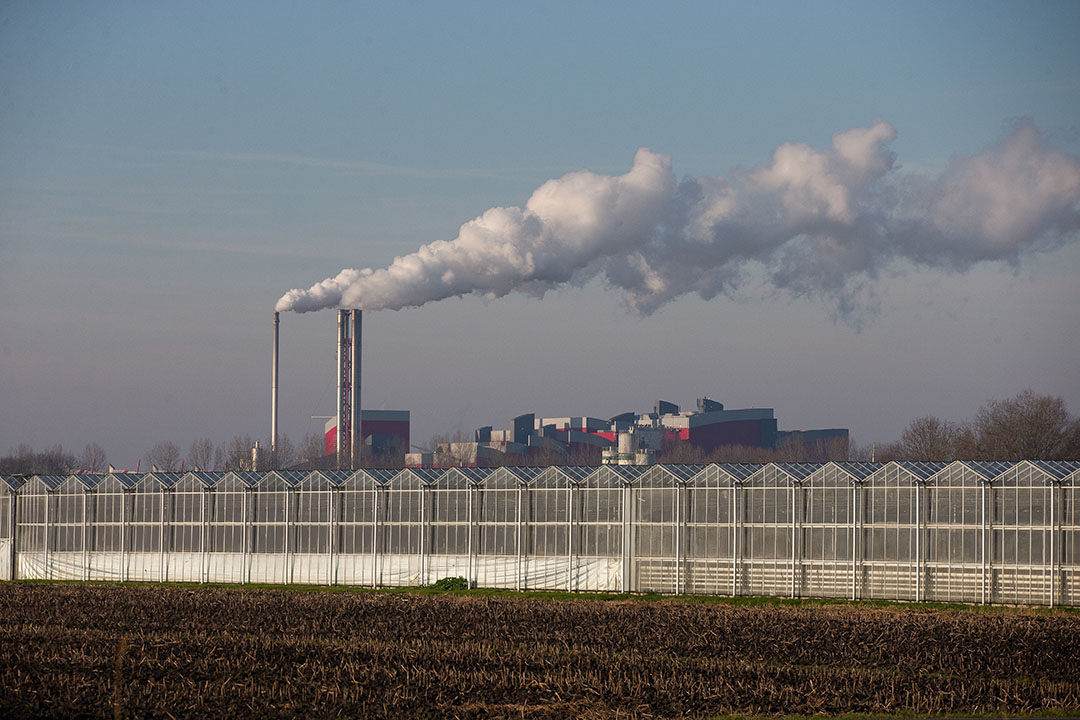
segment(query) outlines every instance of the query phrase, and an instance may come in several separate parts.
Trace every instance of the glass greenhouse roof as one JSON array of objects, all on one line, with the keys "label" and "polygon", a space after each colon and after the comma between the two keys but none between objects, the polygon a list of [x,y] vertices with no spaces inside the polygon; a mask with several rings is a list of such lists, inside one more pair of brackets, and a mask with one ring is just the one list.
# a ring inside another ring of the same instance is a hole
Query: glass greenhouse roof
[{"label": "glass greenhouse roof", "polygon": [[200,483],[207,487],[215,487],[228,473],[223,472],[203,471],[191,471],[183,475],[183,478],[191,478],[196,480]]},{"label": "glass greenhouse roof", "polygon": [[707,467],[703,465],[683,464],[675,464],[673,465],[663,465],[665,470],[675,477],[683,481],[689,481],[698,475]]},{"label": "glass greenhouse roof", "polygon": [[600,469],[594,466],[554,466],[555,470],[569,478],[573,483],[581,482]]},{"label": "glass greenhouse roof", "polygon": [[789,476],[799,481],[804,480],[816,471],[821,465],[810,463],[788,463],[774,463],[775,466]]},{"label": "glass greenhouse roof", "polygon": [[172,472],[165,472],[155,471],[143,475],[142,478],[137,478],[136,482],[140,481],[148,477],[154,478],[165,487],[173,487],[188,473]]},{"label": "glass greenhouse roof", "polygon": [[14,490],[20,487],[24,483],[24,479],[20,476],[9,476],[5,475],[0,477],[0,479],[9,489]]},{"label": "glass greenhouse roof", "polygon": [[949,463],[939,462],[920,462],[902,461],[895,463],[900,467],[919,478],[926,480],[937,474],[947,467]]},{"label": "glass greenhouse roof", "polygon": [[288,485],[294,487],[298,485],[311,474],[305,471],[285,470],[278,470],[268,473],[280,478]]},{"label": "glass greenhouse roof", "polygon": [[435,483],[445,475],[449,468],[408,468],[395,474],[395,478],[406,474],[410,474],[420,479],[425,483],[430,484]]},{"label": "glass greenhouse roof", "polygon": [[834,462],[836,466],[851,477],[860,480],[864,480],[882,467],[883,463],[861,462]]},{"label": "glass greenhouse roof", "polygon": [[1080,461],[1053,461],[1037,460],[1030,463],[1047,474],[1057,479],[1062,480],[1080,471]]},{"label": "glass greenhouse roof", "polygon": [[343,484],[361,472],[371,473],[371,471],[329,470],[318,470],[305,474],[305,479],[314,476],[318,476],[323,478],[332,485],[338,486]]},{"label": "glass greenhouse roof", "polygon": [[1016,463],[1008,462],[1010,463],[991,461],[962,461],[962,464],[969,468],[988,481],[994,480],[1012,468]]},{"label": "glass greenhouse roof", "polygon": [[250,487],[254,487],[265,481],[272,473],[259,472],[255,471],[232,471],[226,474],[240,480],[246,485]]},{"label": "glass greenhouse roof", "polygon": [[716,466],[720,472],[724,473],[738,480],[747,480],[766,466],[746,463],[721,463]]}]

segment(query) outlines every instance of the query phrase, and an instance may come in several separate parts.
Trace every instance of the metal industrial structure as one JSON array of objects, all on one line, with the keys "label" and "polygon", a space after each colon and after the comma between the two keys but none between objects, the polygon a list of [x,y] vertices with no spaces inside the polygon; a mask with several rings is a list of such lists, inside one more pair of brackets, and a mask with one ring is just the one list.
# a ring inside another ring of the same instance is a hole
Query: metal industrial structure
[{"label": "metal industrial structure", "polygon": [[464,576],[476,587],[872,599],[1080,606],[1080,462],[1027,461],[1004,463],[959,461],[951,463],[855,463],[735,465],[572,466],[287,472],[169,473],[0,477],[0,578],[44,578],[76,580],[296,583],[390,586],[424,585],[449,576]]},{"label": "metal industrial structure", "polygon": [[[362,411],[361,399],[362,357],[362,311],[358,309],[339,309],[338,314],[335,372],[336,389],[334,414],[327,426],[326,446],[328,454],[334,454],[333,463],[337,469],[355,469],[360,467],[365,438],[373,442],[375,451],[394,445],[399,446],[402,455],[409,445],[409,415],[407,411]],[[276,459],[278,439],[279,397],[279,353],[280,313],[275,311],[273,320],[271,426],[271,456]],[[257,461],[255,468],[266,467]]]},{"label": "metal industrial structure", "polygon": [[359,468],[362,448],[361,433],[361,368],[362,312],[358,310],[338,309],[336,440],[337,464],[339,468]]},{"label": "metal industrial structure", "polygon": [[271,409],[272,413],[271,430],[271,451],[272,455],[276,454],[278,442],[278,405],[279,389],[278,385],[279,379],[279,347],[280,313],[275,310],[273,322],[273,344],[272,367],[272,390]]}]

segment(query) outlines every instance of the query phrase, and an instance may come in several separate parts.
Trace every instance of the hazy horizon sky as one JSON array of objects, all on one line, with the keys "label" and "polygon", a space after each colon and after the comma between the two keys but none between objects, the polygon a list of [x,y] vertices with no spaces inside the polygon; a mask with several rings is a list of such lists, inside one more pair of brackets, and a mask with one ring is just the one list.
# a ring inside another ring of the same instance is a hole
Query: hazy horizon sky
[{"label": "hazy horizon sky", "polygon": [[[830,152],[835,135],[884,121],[895,130],[890,189],[904,193],[1006,143],[1018,127],[1035,127],[1046,149],[1067,166],[1080,156],[1080,5],[1074,2],[836,3],[480,3],[445,4],[13,2],[0,12],[0,455],[25,442],[39,450],[58,443],[76,454],[90,441],[101,445],[114,465],[131,468],[159,441],[172,440],[186,453],[194,438],[269,437],[271,316],[278,297],[351,268],[380,269],[434,241],[448,241],[490,208],[524,208],[543,183],[585,169],[600,178],[630,173],[639,147],[668,157],[679,188],[709,187],[707,177],[736,183],[774,166],[774,153],[788,142]],[[364,406],[412,411],[412,442],[423,446],[433,434],[507,423],[516,414],[601,416],[648,410],[659,397],[687,407],[704,394],[731,407],[775,407],[781,429],[848,427],[857,443],[893,441],[915,416],[969,419],[984,402],[1026,389],[1063,397],[1073,415],[1080,413],[1080,230],[1076,200],[1054,216],[1062,227],[996,259],[930,262],[887,253],[866,272],[849,273],[849,305],[798,283],[777,286],[775,268],[747,261],[738,287],[709,299],[681,294],[645,316],[630,311],[608,275],[589,276],[534,297],[515,293],[489,301],[474,295],[364,315]],[[282,314],[281,430],[297,442],[333,412],[335,314],[325,311]]]}]

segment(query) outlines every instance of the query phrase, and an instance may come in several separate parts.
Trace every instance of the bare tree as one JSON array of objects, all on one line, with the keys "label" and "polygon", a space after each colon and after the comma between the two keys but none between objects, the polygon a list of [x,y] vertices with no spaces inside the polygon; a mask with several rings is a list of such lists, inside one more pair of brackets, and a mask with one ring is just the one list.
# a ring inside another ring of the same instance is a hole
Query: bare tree
[{"label": "bare tree", "polygon": [[959,427],[953,423],[931,416],[923,416],[911,421],[902,433],[899,451],[903,459],[913,461],[950,461],[955,459],[957,439],[960,433]]},{"label": "bare tree", "polygon": [[91,443],[86,445],[79,457],[77,463],[82,470],[93,472],[103,472],[107,470],[107,460],[105,451],[101,446],[95,443]]},{"label": "bare tree", "polygon": [[1080,434],[1080,421],[1069,416],[1063,398],[1037,394],[1027,388],[1008,400],[991,400],[978,410],[974,423],[980,457],[990,460],[1065,459],[1077,455],[1076,439]]},{"label": "bare tree", "polygon": [[876,448],[872,445],[862,445],[857,443],[854,439],[850,439],[849,442],[848,460],[854,462],[867,462],[871,460],[872,454],[876,452]]},{"label": "bare tree", "polygon": [[659,454],[658,460],[663,463],[668,464],[699,464],[705,461],[705,453],[700,447],[680,438],[674,442],[665,445]]},{"label": "bare tree", "polygon": [[433,463],[438,467],[465,466],[476,464],[479,458],[475,444],[469,443],[450,442],[435,445]]},{"label": "bare tree", "polygon": [[850,457],[851,446],[849,437],[836,437],[825,440],[822,444],[822,449],[823,455],[822,462],[829,461],[835,461],[839,462],[848,461]]},{"label": "bare tree", "polygon": [[793,434],[778,443],[769,460],[776,462],[805,462],[809,461],[810,444],[806,443],[797,434]]},{"label": "bare tree", "polygon": [[38,471],[39,474],[65,474],[74,468],[76,464],[76,460],[74,455],[63,450],[62,445],[57,444],[47,448],[39,454],[40,461],[43,469]]},{"label": "bare tree", "polygon": [[602,449],[596,446],[581,444],[572,444],[568,459],[568,464],[578,466],[599,466],[602,461]]},{"label": "bare tree", "polygon": [[271,467],[277,469],[283,469],[292,467],[301,462],[300,451],[286,434],[281,433],[278,437],[277,444],[271,459]]},{"label": "bare tree", "polygon": [[980,452],[978,436],[971,422],[966,422],[959,425],[957,430],[957,434],[954,440],[954,460],[974,460],[980,458]]},{"label": "bare tree", "polygon": [[884,463],[896,460],[904,460],[902,446],[898,441],[893,443],[879,443],[874,446],[872,454],[875,461]]},{"label": "bare tree", "polygon": [[451,433],[446,433],[433,435],[428,444],[433,450],[434,457],[433,462],[437,467],[464,466],[476,462],[477,456],[470,442],[472,438],[467,437],[463,431],[459,429]]},{"label": "bare tree", "polygon": [[252,449],[254,445],[254,440],[249,436],[244,436],[234,436],[232,440],[224,447],[224,459],[226,468],[230,470],[252,470]]},{"label": "bare tree", "polygon": [[562,466],[571,465],[569,455],[551,447],[542,447],[528,453],[525,460],[526,465],[541,467],[544,466]]},{"label": "bare tree", "polygon": [[214,445],[210,439],[205,437],[194,440],[190,448],[187,459],[188,463],[193,470],[210,470],[214,452]]},{"label": "bare tree", "polygon": [[723,445],[714,449],[705,461],[712,463],[762,463],[776,461],[778,457],[777,450],[755,446],[737,445]]},{"label": "bare tree", "polygon": [[153,468],[163,472],[175,472],[179,467],[181,453],[179,447],[174,443],[170,441],[162,441],[153,447],[147,454],[146,458]]},{"label": "bare tree", "polygon": [[8,454],[0,459],[0,474],[9,475],[18,475],[33,472],[30,468],[32,464],[33,451],[30,445],[21,442],[15,449],[9,450]]},{"label": "bare tree", "polygon": [[323,458],[325,453],[325,438],[317,433],[309,433],[302,439],[298,452],[300,461],[306,464],[310,465],[317,462]]},{"label": "bare tree", "polygon": [[380,452],[373,454],[371,445],[363,445],[361,455],[361,467],[392,469],[399,469],[404,467],[405,446],[402,439],[395,437],[387,442]]},{"label": "bare tree", "polygon": [[54,475],[65,474],[76,466],[76,458],[71,454],[65,452],[59,443],[40,452],[35,452],[29,444],[22,443],[5,457],[0,459],[0,473],[14,475],[23,474]]}]

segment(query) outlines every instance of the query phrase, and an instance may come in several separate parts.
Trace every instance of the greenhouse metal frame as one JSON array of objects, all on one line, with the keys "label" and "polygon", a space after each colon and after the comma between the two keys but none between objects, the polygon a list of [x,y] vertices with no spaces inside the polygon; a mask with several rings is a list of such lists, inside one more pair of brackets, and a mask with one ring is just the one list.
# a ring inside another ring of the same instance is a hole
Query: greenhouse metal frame
[{"label": "greenhouse metal frame", "polygon": [[421,586],[446,577],[465,577],[472,587],[542,590],[872,599],[1051,606],[1080,604],[1080,462],[1024,461],[1010,463],[959,461],[948,463],[792,463],[575,467],[571,466],[334,471],[208,472],[0,477],[0,579],[352,585],[374,587]]}]

